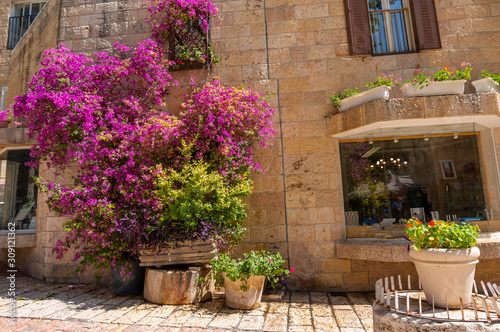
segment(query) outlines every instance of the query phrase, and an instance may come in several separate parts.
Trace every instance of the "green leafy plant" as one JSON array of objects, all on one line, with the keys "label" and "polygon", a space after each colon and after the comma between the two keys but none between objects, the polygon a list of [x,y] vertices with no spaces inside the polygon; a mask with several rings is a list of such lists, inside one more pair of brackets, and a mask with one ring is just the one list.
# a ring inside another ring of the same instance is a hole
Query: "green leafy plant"
[{"label": "green leafy plant", "polygon": [[407,221],[405,230],[406,234],[405,238],[411,242],[411,246],[414,250],[419,251],[423,248],[466,248],[475,247],[480,230],[478,226],[464,223],[460,225],[453,222],[447,222],[439,220],[433,220],[427,224],[422,223],[417,218],[412,218]]},{"label": "green leafy plant", "polygon": [[495,81],[496,83],[500,85],[500,74],[496,74],[490,73],[486,70],[483,70],[480,75],[481,77],[486,78],[488,77]]},{"label": "green leafy plant", "polygon": [[234,282],[238,280],[242,281],[241,289],[246,291],[248,278],[252,276],[265,276],[273,288],[277,286],[281,277],[288,277],[290,272],[294,272],[293,268],[288,270],[281,267],[285,262],[279,253],[273,255],[264,250],[262,251],[252,251],[249,253],[244,253],[244,259],[233,259],[226,253],[217,255],[210,263],[213,269],[215,281],[217,286],[223,286],[223,280],[222,273],[226,273],[226,277],[230,280]]},{"label": "green leafy plant", "polygon": [[419,86],[421,89],[426,86],[435,81],[446,81],[451,80],[470,79],[472,74],[470,74],[473,69],[469,63],[464,62],[460,65],[462,69],[454,71],[450,70],[448,66],[445,67],[441,70],[435,73],[433,77],[424,75],[421,69],[417,69],[414,74],[416,74],[413,79],[403,82],[406,84],[410,84],[413,86]]},{"label": "green leafy plant", "polygon": [[333,91],[330,98],[333,103],[334,107],[338,110],[340,106],[340,102],[341,100],[357,94],[360,93],[359,89],[356,87],[351,89],[347,89],[342,92],[337,92]]},{"label": "green leafy plant", "polygon": [[375,81],[365,83],[365,86],[369,89],[371,89],[380,86],[394,86],[399,85],[402,80],[401,78],[395,79],[394,81],[394,74],[391,74],[387,75],[383,74],[379,76],[378,75]]},{"label": "green leafy plant", "polygon": [[182,46],[176,55],[179,60],[175,61],[173,65],[172,64],[172,69],[178,69],[183,63],[188,62],[198,62],[204,65],[218,64],[219,58],[215,56],[211,44],[209,44],[204,47],[198,47],[194,46],[190,47],[186,46]]},{"label": "green leafy plant", "polygon": [[159,164],[156,168],[157,174],[157,185],[158,189],[155,193],[162,203],[163,207],[159,208],[160,217],[159,226],[163,226],[168,223],[184,229],[189,232],[197,230],[199,222],[206,221],[214,222],[228,230],[231,235],[239,234],[240,226],[234,222],[241,221],[246,217],[245,203],[241,200],[252,192],[252,182],[246,174],[236,179],[229,186],[227,179],[216,170],[210,170],[210,165],[202,160],[195,160],[188,163],[179,171],[172,169],[165,172]]}]

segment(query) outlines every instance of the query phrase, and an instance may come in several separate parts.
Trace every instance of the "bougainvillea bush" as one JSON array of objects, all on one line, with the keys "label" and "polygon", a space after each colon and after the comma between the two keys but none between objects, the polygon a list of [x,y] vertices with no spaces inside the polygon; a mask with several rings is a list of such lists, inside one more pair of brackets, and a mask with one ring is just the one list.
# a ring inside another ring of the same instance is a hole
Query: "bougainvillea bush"
[{"label": "bougainvillea bush", "polygon": [[77,169],[73,185],[68,185],[37,179],[41,190],[47,193],[50,210],[73,217],[65,225],[68,237],[59,241],[54,249],[60,259],[73,247],[76,253],[73,260],[80,262],[77,272],[82,272],[91,265],[103,269],[118,260],[135,258],[142,249],[168,250],[180,241],[215,241],[220,247],[232,243],[242,236],[243,230],[239,222],[245,217],[243,198],[251,192],[251,182],[248,178],[249,171],[261,169],[253,160],[253,144],[258,143],[264,146],[273,133],[271,117],[273,112],[260,94],[241,88],[224,87],[217,79],[194,89],[186,97],[180,117],[158,112],[174,82],[168,73],[169,63],[162,48],[154,41],[148,39],[133,49],[117,44],[115,54],[98,53],[91,55],[74,54],[62,46],[46,52],[42,61],[42,68],[29,84],[27,94],[16,98],[12,114],[20,118],[38,144],[31,149],[36,164],[46,160],[48,166],[62,171],[70,165]]}]

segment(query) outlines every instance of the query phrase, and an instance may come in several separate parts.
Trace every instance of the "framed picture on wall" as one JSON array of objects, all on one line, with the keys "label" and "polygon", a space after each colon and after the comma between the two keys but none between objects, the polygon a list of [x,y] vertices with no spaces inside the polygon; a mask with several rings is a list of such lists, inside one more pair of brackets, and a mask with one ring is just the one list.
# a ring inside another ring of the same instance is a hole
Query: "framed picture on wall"
[{"label": "framed picture on wall", "polygon": [[455,168],[454,164],[452,160],[440,160],[440,164],[443,177],[443,179],[456,179],[457,177]]}]

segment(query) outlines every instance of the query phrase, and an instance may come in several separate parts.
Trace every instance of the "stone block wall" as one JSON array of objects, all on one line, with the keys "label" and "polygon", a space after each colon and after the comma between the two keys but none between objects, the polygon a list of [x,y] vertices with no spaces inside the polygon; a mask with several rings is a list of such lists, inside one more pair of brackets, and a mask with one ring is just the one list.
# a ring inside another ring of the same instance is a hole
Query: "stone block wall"
[{"label": "stone block wall", "polygon": [[[445,66],[458,67],[464,60],[473,63],[475,78],[483,68],[493,72],[500,72],[500,26],[494,23],[500,19],[500,6],[496,0],[482,0],[472,3],[464,1],[436,0],[442,48],[415,53],[383,56],[349,55],[343,0],[311,0],[303,1],[281,0],[217,0],[218,14],[211,19],[211,38],[215,53],[221,60],[211,71],[227,84],[243,84],[263,93],[276,93],[270,102],[276,109],[275,119],[277,135],[271,148],[257,150],[257,159],[267,171],[253,176],[254,192],[247,200],[249,218],[244,222],[248,230],[237,254],[256,249],[264,249],[281,252],[295,270],[292,278],[293,288],[329,290],[371,290],[375,279],[388,273],[404,274],[410,263],[387,263],[339,258],[334,244],[345,237],[338,139],[330,137],[332,127],[323,119],[333,111],[329,98],[331,91],[357,86],[363,88],[365,82],[375,80],[377,75],[393,73],[398,77],[409,80],[418,67],[430,74]],[[61,4],[59,11],[52,9],[48,27],[59,33],[46,46],[63,43],[75,52],[110,51],[114,43],[119,42],[132,46],[149,37],[149,29],[144,22],[149,4],[147,0],[61,0],[49,2]],[[55,261],[50,249],[64,234],[60,228],[65,220],[49,213],[40,197],[37,231],[37,248],[29,254],[37,257],[37,268],[29,273],[52,280],[77,280],[70,277],[71,266],[65,261]],[[180,87],[172,89],[167,110],[176,115],[189,78],[194,75],[199,82],[208,79],[209,73],[203,70],[172,72]],[[13,72],[33,73],[37,66],[31,65],[38,53],[29,53],[27,48],[17,64],[10,66]],[[13,91],[9,98],[21,92],[19,83],[12,81]],[[41,170],[45,177],[55,176],[51,170]],[[500,135],[498,129],[495,133],[497,149]],[[31,45],[38,52],[42,46]],[[80,281],[90,281],[85,275]],[[422,108],[416,105],[414,111]]]},{"label": "stone block wall", "polygon": [[7,83],[9,68],[9,60],[11,51],[6,49],[8,35],[8,31],[10,10],[10,1],[4,0],[0,2],[0,87],[6,87]]}]

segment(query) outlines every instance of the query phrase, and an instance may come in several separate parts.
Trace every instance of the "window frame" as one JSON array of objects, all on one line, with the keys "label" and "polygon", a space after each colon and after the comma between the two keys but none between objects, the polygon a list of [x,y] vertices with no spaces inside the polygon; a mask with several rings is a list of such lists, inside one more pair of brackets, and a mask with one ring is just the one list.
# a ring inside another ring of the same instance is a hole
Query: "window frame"
[{"label": "window frame", "polygon": [[[25,145],[21,145],[23,146],[12,146],[6,147],[0,150],[0,155],[1,155],[8,152],[8,151],[17,150],[31,150],[31,146]],[[14,232],[16,234],[36,234],[36,226],[35,228],[21,229],[15,229]],[[0,236],[5,236],[13,232],[6,229],[0,229]],[[35,195],[34,199],[35,205],[37,212],[35,216],[36,218],[38,215],[38,195]]]},{"label": "window frame", "polygon": [[[344,0],[344,6],[349,46],[349,55],[356,55],[369,54],[372,56],[378,56],[402,54],[416,53],[426,49],[438,49],[442,48],[438,22],[434,0],[409,0],[411,21],[414,37],[415,47],[414,51],[391,52],[383,53],[374,53],[371,33],[368,4],[367,0]],[[420,27],[418,22],[423,23]]]}]

